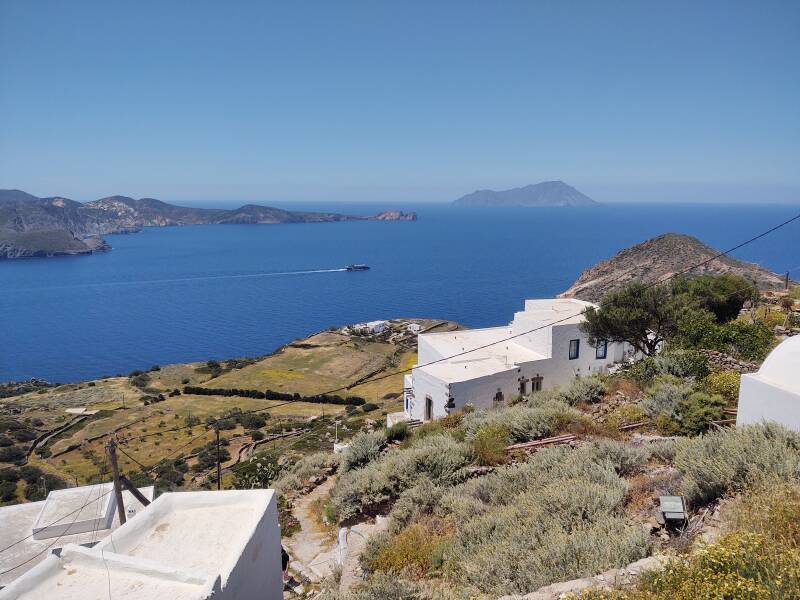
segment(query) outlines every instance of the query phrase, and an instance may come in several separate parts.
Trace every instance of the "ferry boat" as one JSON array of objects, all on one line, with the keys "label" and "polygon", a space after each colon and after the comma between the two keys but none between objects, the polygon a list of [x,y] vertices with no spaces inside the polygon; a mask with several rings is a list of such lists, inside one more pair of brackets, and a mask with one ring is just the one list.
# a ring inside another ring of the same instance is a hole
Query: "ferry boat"
[{"label": "ferry boat", "polygon": [[368,265],[364,264],[351,264],[346,266],[346,270],[349,271],[363,271],[371,269]]}]

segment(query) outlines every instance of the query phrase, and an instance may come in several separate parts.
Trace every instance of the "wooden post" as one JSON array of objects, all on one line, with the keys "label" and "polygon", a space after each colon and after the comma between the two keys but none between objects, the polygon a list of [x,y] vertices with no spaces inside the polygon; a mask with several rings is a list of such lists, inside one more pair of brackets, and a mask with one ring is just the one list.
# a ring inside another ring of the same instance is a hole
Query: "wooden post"
[{"label": "wooden post", "polygon": [[786,272],[785,277],[785,288],[788,292],[789,288],[789,272]]},{"label": "wooden post", "polygon": [[217,473],[217,490],[221,490],[221,476],[220,453],[220,438],[219,427],[215,425],[216,439],[216,451]]},{"label": "wooden post", "polygon": [[116,452],[116,441],[112,438],[107,445],[107,449],[111,463],[114,489],[120,525],[126,524],[126,515],[124,505]]}]

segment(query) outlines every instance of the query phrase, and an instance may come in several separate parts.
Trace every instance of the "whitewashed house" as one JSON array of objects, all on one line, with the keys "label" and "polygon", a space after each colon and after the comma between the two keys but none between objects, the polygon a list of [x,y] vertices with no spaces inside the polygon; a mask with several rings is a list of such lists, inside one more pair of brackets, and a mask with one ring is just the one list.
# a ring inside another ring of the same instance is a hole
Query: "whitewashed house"
[{"label": "whitewashed house", "polygon": [[[63,489],[50,492],[45,500],[0,507],[0,539],[16,542],[0,554],[0,587],[6,586],[29,571],[53,553],[60,553],[63,547],[70,544],[91,547],[120,527],[115,496],[111,482]],[[123,501],[129,518],[146,508],[126,489],[123,493]],[[138,489],[147,500],[153,500],[154,488],[150,486]]]},{"label": "whitewashed house", "polygon": [[504,404],[514,396],[566,384],[576,377],[605,372],[613,364],[625,360],[629,346],[621,343],[605,343],[593,348],[578,326],[585,319],[581,314],[591,303],[571,298],[526,300],[524,310],[516,313],[508,326],[418,335],[418,365],[404,379],[404,414],[390,415],[389,423],[407,419],[426,421],[442,417],[469,404],[477,408],[485,408]]},{"label": "whitewashed house", "polygon": [[0,600],[34,600],[50,598],[82,600],[105,598],[118,598],[150,600],[232,600],[249,599],[278,600],[283,597],[280,536],[275,495],[272,490],[249,490],[170,493],[162,495],[107,537],[90,548],[77,544],[64,545],[59,555],[50,554],[33,568],[0,591]]},{"label": "whitewashed house", "polygon": [[757,373],[742,375],[741,379],[737,415],[737,425],[759,423],[763,421],[774,421],[800,432],[800,336],[794,336],[783,341],[769,354]]}]

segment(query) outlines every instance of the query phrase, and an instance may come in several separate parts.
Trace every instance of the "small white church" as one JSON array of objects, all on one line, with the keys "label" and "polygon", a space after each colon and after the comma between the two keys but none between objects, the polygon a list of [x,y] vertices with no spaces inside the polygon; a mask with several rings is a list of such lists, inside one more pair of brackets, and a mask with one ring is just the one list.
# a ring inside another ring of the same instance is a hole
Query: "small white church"
[{"label": "small white church", "polygon": [[393,422],[405,419],[427,421],[440,418],[469,404],[478,409],[502,405],[515,396],[567,384],[574,378],[607,371],[610,366],[626,359],[632,350],[626,343],[605,343],[592,347],[578,326],[584,319],[582,312],[594,304],[571,298],[525,300],[524,310],[516,313],[508,326],[418,335],[418,364],[404,380],[404,413],[389,420]]}]

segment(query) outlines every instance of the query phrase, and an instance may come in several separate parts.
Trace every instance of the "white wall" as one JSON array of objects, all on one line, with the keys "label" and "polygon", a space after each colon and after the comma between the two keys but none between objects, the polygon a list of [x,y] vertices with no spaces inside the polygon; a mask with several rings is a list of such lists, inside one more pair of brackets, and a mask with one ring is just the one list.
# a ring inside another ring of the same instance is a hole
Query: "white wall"
[{"label": "white wall", "polygon": [[409,413],[413,419],[425,420],[425,396],[429,394],[433,401],[434,419],[441,418],[447,415],[445,407],[449,398],[449,394],[448,385],[444,382],[421,370],[415,368],[412,372],[414,384],[414,399],[409,402]]},{"label": "white wall", "polygon": [[737,412],[737,426],[758,423],[765,421],[775,421],[793,430],[800,431],[800,395],[767,382],[756,374],[748,374],[741,377],[739,400]]}]

